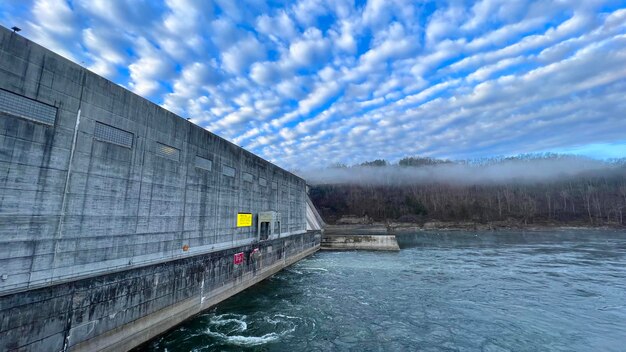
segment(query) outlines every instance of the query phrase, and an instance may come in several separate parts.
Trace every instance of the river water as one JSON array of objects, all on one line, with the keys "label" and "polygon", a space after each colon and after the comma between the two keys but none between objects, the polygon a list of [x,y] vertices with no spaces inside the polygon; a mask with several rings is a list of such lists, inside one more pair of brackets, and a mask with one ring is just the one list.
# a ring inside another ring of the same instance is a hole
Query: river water
[{"label": "river water", "polygon": [[399,241],[402,249],[399,253],[368,252],[320,252],[222,303],[141,347],[145,351],[493,351],[626,351],[626,232],[577,230],[542,232],[436,232],[402,236]]}]

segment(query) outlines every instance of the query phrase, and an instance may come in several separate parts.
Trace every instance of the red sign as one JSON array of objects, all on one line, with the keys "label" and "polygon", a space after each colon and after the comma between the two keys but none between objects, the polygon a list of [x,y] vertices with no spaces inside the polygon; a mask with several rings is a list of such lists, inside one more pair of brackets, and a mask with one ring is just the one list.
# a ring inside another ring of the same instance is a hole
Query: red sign
[{"label": "red sign", "polygon": [[235,265],[239,265],[243,263],[244,255],[244,254],[245,253],[242,252],[234,254],[234,263]]}]

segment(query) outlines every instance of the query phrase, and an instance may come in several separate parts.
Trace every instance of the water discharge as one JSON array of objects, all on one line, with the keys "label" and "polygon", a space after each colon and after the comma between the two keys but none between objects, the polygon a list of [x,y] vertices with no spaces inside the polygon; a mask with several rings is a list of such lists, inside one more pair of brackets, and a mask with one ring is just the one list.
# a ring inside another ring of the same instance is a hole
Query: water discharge
[{"label": "water discharge", "polygon": [[626,232],[577,230],[542,232],[436,232],[404,236],[399,240],[402,250],[398,253],[364,252],[323,252],[303,261],[225,302],[141,347],[142,350],[169,351],[330,351],[609,351],[623,351],[626,338]]}]

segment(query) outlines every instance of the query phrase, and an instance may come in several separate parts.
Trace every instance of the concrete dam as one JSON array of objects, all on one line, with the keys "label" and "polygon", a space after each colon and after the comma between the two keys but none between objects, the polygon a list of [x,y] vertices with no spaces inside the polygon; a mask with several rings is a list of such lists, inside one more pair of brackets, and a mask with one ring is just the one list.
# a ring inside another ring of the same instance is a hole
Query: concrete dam
[{"label": "concrete dam", "polygon": [[164,332],[188,318],[319,250],[322,221],[308,198],[306,181],[121,87],[0,26],[0,351],[126,351]]}]

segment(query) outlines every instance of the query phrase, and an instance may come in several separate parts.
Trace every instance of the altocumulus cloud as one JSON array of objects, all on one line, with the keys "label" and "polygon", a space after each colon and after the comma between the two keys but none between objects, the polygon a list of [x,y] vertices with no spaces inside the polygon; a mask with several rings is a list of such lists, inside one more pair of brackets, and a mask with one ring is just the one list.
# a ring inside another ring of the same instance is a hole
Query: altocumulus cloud
[{"label": "altocumulus cloud", "polygon": [[22,34],[204,127],[286,167],[302,169],[321,167],[338,162],[350,164],[381,157],[393,161],[407,155],[462,158],[549,151],[592,151],[602,157],[601,145],[609,156],[624,150],[626,131],[626,1],[605,0],[573,1],[429,1],[375,0],[365,2],[304,0],[279,4],[257,0],[241,1],[141,0],[5,0],[0,3],[0,19],[4,26],[22,26]]}]

